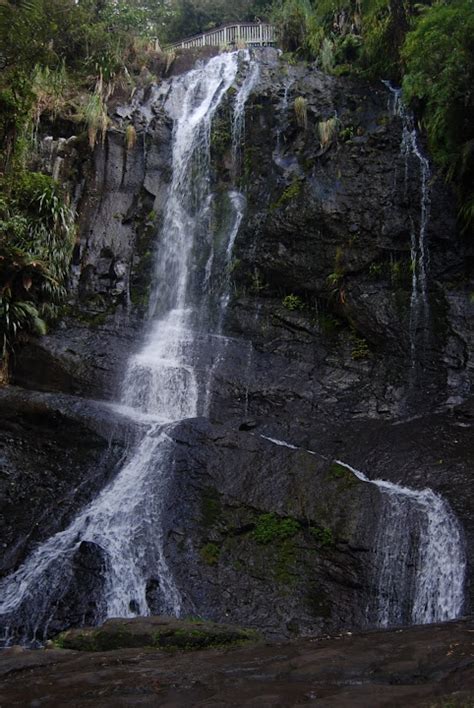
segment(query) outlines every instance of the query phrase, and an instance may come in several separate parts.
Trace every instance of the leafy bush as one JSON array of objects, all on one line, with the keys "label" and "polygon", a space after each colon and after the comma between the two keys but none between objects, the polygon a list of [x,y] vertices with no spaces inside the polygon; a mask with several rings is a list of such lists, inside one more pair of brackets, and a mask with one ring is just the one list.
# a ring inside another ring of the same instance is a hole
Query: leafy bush
[{"label": "leafy bush", "polygon": [[472,119],[474,112],[474,95],[472,88],[474,81],[474,8],[470,0],[454,0],[448,4],[436,4],[423,13],[412,32],[408,33],[402,53],[407,68],[403,84],[405,98],[417,109],[427,133],[431,152],[439,164],[444,168],[449,179],[454,180],[458,186],[461,200],[461,215],[466,229],[474,225],[474,123]]},{"label": "leafy bush", "polygon": [[272,21],[274,22],[281,46],[284,51],[295,52],[303,56],[306,52],[307,41],[310,27],[310,20],[312,12],[311,6],[308,0],[283,0],[282,2],[278,2],[273,6]]},{"label": "leafy bush", "polygon": [[273,513],[267,513],[258,517],[255,528],[253,532],[253,537],[256,542],[262,544],[267,544],[273,542],[281,542],[294,536],[300,529],[300,524],[295,519],[289,518],[282,518]]},{"label": "leafy bush", "polygon": [[330,528],[326,527],[319,528],[315,527],[310,527],[309,531],[317,543],[323,548],[327,548],[333,546],[335,542],[334,536],[332,531]]},{"label": "leafy bush", "polygon": [[283,298],[282,303],[283,307],[291,311],[300,310],[304,308],[304,304],[301,298],[297,295],[293,294],[289,294]]},{"label": "leafy bush", "polygon": [[4,182],[2,186],[9,198],[0,198],[0,331],[2,354],[13,347],[20,331],[36,334],[44,334],[47,322],[56,318],[66,294],[65,284],[75,235],[73,211],[65,203],[58,185],[48,176],[34,172],[17,175],[12,185]]},{"label": "leafy bush", "polygon": [[64,106],[67,83],[67,74],[64,62],[56,68],[51,69],[47,66],[36,65],[34,69],[32,80],[32,91],[34,95],[34,104],[33,108],[35,125],[37,126],[43,113],[48,113],[54,118]]}]

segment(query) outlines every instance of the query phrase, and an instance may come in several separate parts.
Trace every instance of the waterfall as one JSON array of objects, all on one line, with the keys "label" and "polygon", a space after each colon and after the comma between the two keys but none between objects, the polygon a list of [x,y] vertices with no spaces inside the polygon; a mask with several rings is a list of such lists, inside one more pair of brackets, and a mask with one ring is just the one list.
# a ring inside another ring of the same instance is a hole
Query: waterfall
[{"label": "waterfall", "polygon": [[377,626],[385,627],[404,624],[421,624],[444,621],[458,617],[463,610],[466,563],[462,530],[447,502],[430,489],[416,490],[382,480],[370,480],[364,474],[343,462],[336,461],[362,480],[376,485],[382,493],[382,513],[376,540],[375,565],[377,578],[375,596],[368,610],[369,618],[374,617]]},{"label": "waterfall", "polygon": [[248,99],[258,81],[260,72],[258,63],[252,62],[246,77],[236,97],[234,108],[232,126],[232,152],[233,174],[234,182],[237,177],[240,165],[240,161],[241,147],[244,140],[244,116],[245,106]]},{"label": "waterfall", "polygon": [[283,155],[282,142],[282,135],[284,131],[284,127],[286,124],[290,89],[293,83],[293,79],[287,78],[284,85],[284,91],[277,110],[280,116],[281,116],[277,130],[276,137],[276,142],[272,157],[276,165],[282,169],[286,169],[288,165]]},{"label": "waterfall", "polygon": [[[371,480],[363,473],[343,461],[334,461],[348,470],[360,480],[378,487],[382,496],[382,507],[375,547],[375,561],[374,565],[375,589],[374,596],[367,610],[367,622],[380,628],[405,624],[426,624],[454,619],[462,613],[464,602],[464,591],[467,562],[461,526],[446,501],[430,489],[416,490],[382,480]],[[293,450],[303,449],[283,440],[264,435],[259,436],[273,444]],[[326,459],[323,455],[311,450],[304,450],[310,454]]]},{"label": "waterfall", "polygon": [[401,89],[395,88],[388,82],[384,81],[384,85],[388,88],[392,96],[390,109],[392,113],[400,118],[402,123],[402,138],[400,146],[400,153],[404,161],[404,176],[405,196],[408,197],[408,181],[410,162],[410,158],[414,158],[418,166],[420,183],[420,213],[418,230],[412,221],[411,226],[411,260],[412,282],[410,305],[410,321],[409,328],[412,372],[416,369],[418,357],[419,330],[422,332],[421,341],[426,346],[429,332],[430,312],[428,293],[429,248],[427,242],[427,230],[430,213],[430,192],[429,188],[430,166],[427,159],[422,153],[418,144],[418,137],[411,112],[407,109],[402,100]]},{"label": "waterfall", "polygon": [[222,336],[224,317],[231,295],[231,280],[232,256],[234,245],[246,208],[246,197],[237,187],[240,175],[241,161],[241,152],[245,131],[245,110],[246,104],[259,79],[260,73],[260,68],[257,62],[250,60],[250,55],[246,51],[246,57],[248,64],[248,70],[244,80],[235,98],[233,109],[231,132],[231,165],[232,185],[227,194],[231,213],[229,233],[223,266],[223,285],[218,319],[215,332],[218,336],[216,341],[214,362],[208,380],[206,391],[206,403],[205,410],[208,415],[211,404],[212,391],[216,373],[225,357],[228,343],[228,339]]},{"label": "waterfall", "polygon": [[[157,588],[161,612],[179,616],[183,606],[183,598],[166,561],[161,519],[172,471],[169,457],[171,442],[166,431],[177,421],[202,414],[206,404],[195,363],[200,340],[210,332],[199,331],[199,325],[212,319],[202,315],[204,309],[212,309],[214,300],[206,294],[204,284],[212,266],[202,267],[198,255],[209,239],[209,213],[212,207],[210,184],[210,135],[213,116],[243,67],[248,73],[235,97],[234,134],[240,132],[245,101],[258,76],[247,51],[221,54],[184,75],[172,80],[169,95],[156,91],[174,122],[172,148],[172,176],[157,253],[149,330],[141,350],[131,357],[125,374],[122,399],[118,408],[146,426],[145,432],[116,478],[84,509],[68,527],[38,546],[18,569],[0,582],[0,620],[6,645],[12,641],[41,642],[72,579],[74,558],[83,543],[95,544],[103,559],[103,584],[99,620],[115,616],[127,617],[150,614],[146,589],[150,580]],[[229,195],[234,212],[223,246],[223,258],[228,266],[245,204],[242,195],[232,190]],[[217,303],[220,318],[227,303],[226,282]],[[207,379],[213,366],[208,362],[203,371]]]}]

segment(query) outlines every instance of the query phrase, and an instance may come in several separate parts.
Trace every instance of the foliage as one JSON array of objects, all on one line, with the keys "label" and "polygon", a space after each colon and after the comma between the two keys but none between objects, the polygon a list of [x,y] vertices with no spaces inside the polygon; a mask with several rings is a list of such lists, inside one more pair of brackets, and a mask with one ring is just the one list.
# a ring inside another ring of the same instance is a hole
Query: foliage
[{"label": "foliage", "polygon": [[[142,48],[149,37],[156,34],[170,14],[169,4],[163,0],[52,0],[3,0],[0,4],[0,63],[2,70],[0,77],[0,167],[5,172],[25,164],[25,143],[43,115],[48,114],[53,118],[67,106],[76,118],[87,123],[92,144],[101,133],[106,120],[105,103],[114,88],[114,82],[130,77],[126,67],[136,64],[138,73],[150,54],[145,55]],[[86,101],[79,100],[76,106],[68,105],[72,94],[78,97],[81,92],[89,95]]]},{"label": "foliage", "polygon": [[200,550],[200,554],[203,561],[207,564],[212,566],[217,564],[219,559],[220,553],[220,548],[214,543],[206,543]]},{"label": "foliage", "polygon": [[300,529],[300,524],[295,519],[289,518],[281,518],[273,513],[268,513],[259,516],[257,520],[255,528],[253,532],[253,537],[256,542],[262,544],[267,544],[273,542],[281,542],[294,536]]},{"label": "foliage", "polygon": [[454,180],[458,186],[461,198],[461,215],[466,229],[474,224],[474,125],[472,118],[474,111],[474,93],[472,89],[474,81],[474,9],[471,0],[454,0],[448,4],[436,4],[422,15],[412,32],[408,33],[402,53],[407,68],[403,83],[405,98],[417,108],[427,133],[431,151],[435,159],[445,170],[448,178]]},{"label": "foliage", "polygon": [[231,2],[227,0],[171,0],[167,5],[169,12],[168,20],[159,33],[160,40],[171,42],[181,38],[206,31],[227,22],[244,21],[251,21],[264,18],[267,10],[268,0],[235,0]]},{"label": "foliage", "polygon": [[74,240],[74,213],[65,203],[58,185],[46,175],[31,172],[16,176],[13,183],[3,182],[2,186],[8,198],[0,198],[0,331],[2,354],[13,347],[20,331],[44,334],[47,321],[55,318],[66,295],[65,282]]},{"label": "foliage", "polygon": [[[403,83],[405,100],[411,104],[427,133],[431,154],[458,191],[461,223],[466,231],[474,225],[474,125],[471,118],[474,107],[474,95],[472,88],[474,76],[474,6],[471,0],[338,0],[274,0],[273,17],[280,35],[282,48],[298,57],[315,61],[323,71],[339,75],[353,72],[374,80],[385,79]],[[352,137],[346,131],[341,139],[346,140]],[[321,144],[327,139],[323,136]]]},{"label": "foliage", "polygon": [[334,53],[334,45],[332,41],[328,38],[324,37],[321,44],[320,53],[320,59],[321,67],[326,73],[331,73],[334,67],[335,62]]},{"label": "foliage", "polygon": [[282,49],[286,51],[298,53],[303,56],[306,52],[312,9],[309,0],[283,0],[282,2],[278,2],[273,6],[272,20],[275,25]]},{"label": "foliage", "polygon": [[337,135],[337,129],[339,123],[337,117],[332,117],[324,121],[318,122],[318,132],[320,141],[320,145],[322,149],[324,149],[329,146]]},{"label": "foliage", "polygon": [[345,127],[340,129],[339,132],[338,137],[341,142],[346,142],[350,140],[354,137],[354,127],[351,125]]},{"label": "foliage", "polygon": [[108,124],[108,117],[107,113],[106,100],[103,93],[103,83],[99,81],[94,92],[90,95],[84,108],[84,119],[86,123],[88,132],[89,145],[93,149],[99,136],[103,143]]},{"label": "foliage", "polygon": [[300,195],[302,187],[302,180],[296,177],[291,184],[287,187],[284,190],[276,202],[272,205],[271,209],[276,209],[294,200]]},{"label": "foliage", "polygon": [[283,307],[290,311],[295,311],[300,310],[304,308],[304,304],[301,298],[297,295],[293,294],[289,294],[283,298],[282,303]]},{"label": "foliage", "polygon": [[351,356],[353,360],[359,360],[368,358],[370,355],[370,350],[367,342],[364,338],[359,336],[355,333],[352,333],[350,338],[351,338],[352,345]]},{"label": "foliage", "polygon": [[48,112],[54,119],[64,106],[67,83],[67,74],[64,61],[57,67],[52,69],[47,66],[36,65],[33,73],[31,89],[34,95],[33,109],[34,115],[34,123],[37,127],[43,114]]},{"label": "foliage", "polygon": [[333,546],[335,542],[334,536],[332,531],[330,528],[326,527],[319,528],[315,527],[310,527],[309,530],[311,534],[317,543],[323,548],[327,548]]},{"label": "foliage", "polygon": [[294,102],[294,108],[296,119],[298,126],[306,130],[308,125],[307,112],[307,101],[303,96],[298,96]]}]

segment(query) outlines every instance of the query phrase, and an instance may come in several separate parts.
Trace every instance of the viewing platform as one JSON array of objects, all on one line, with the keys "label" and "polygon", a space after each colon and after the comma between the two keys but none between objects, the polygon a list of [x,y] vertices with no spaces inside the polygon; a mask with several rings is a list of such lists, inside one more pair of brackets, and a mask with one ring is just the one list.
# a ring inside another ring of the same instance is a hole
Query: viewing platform
[{"label": "viewing platform", "polygon": [[201,34],[167,45],[165,49],[190,48],[209,46],[225,48],[245,46],[250,47],[276,46],[276,34],[274,25],[267,23],[248,22],[246,23],[237,23],[227,24]]}]

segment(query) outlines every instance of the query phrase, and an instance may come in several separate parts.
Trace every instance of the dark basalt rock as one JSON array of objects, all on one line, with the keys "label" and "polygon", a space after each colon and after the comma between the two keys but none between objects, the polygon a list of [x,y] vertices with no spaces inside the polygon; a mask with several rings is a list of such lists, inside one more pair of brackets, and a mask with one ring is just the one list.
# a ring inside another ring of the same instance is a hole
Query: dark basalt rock
[{"label": "dark basalt rock", "polygon": [[[418,161],[409,159],[406,185],[404,159],[400,154],[402,121],[391,114],[388,89],[345,78],[329,77],[310,67],[285,65],[271,48],[262,52],[258,91],[250,97],[246,111],[245,140],[241,157],[241,188],[247,195],[247,210],[235,244],[232,274],[234,298],[227,313],[226,334],[239,339],[218,373],[211,415],[221,421],[232,415],[259,417],[277,409],[280,417],[295,418],[291,400],[300,399],[299,417],[308,420],[318,408],[324,415],[396,418],[425,411],[444,403],[460,403],[469,394],[472,376],[469,362],[474,338],[469,308],[470,277],[468,256],[472,249],[456,232],[452,194],[434,170],[430,185],[430,217],[426,237],[428,260],[430,315],[427,340],[418,348],[413,368],[410,335],[411,265],[411,233],[420,229],[420,178]],[[152,280],[153,254],[162,219],[170,175],[171,121],[158,107],[146,113],[115,106],[114,126],[77,178],[83,182],[79,203],[80,237],[74,256],[71,312],[63,329],[18,351],[13,380],[22,386],[116,399],[125,360],[136,344],[140,317],[145,314]],[[217,211],[225,211],[226,190],[231,187],[229,106],[224,101],[217,116],[212,151]],[[307,127],[300,128],[293,105],[297,96],[306,100]],[[123,129],[129,119],[138,131],[136,144],[127,150]],[[337,115],[338,119],[322,147],[319,126]],[[292,313],[283,304],[287,295],[297,295],[302,306]],[[254,356],[250,368],[240,365],[238,381],[234,378],[235,365],[247,360],[249,347]],[[195,60],[198,55],[179,51],[174,64]],[[285,110],[282,103],[285,87],[289,87]],[[151,89],[140,89],[146,103]],[[76,159],[83,154],[76,145]],[[160,89],[166,96],[166,81]]]},{"label": "dark basalt rock", "polygon": [[335,630],[339,626],[365,626],[365,609],[371,590],[371,563],[380,498],[376,487],[361,482],[349,471],[303,450],[294,450],[273,444],[256,434],[210,424],[204,418],[179,423],[170,434],[175,443],[172,461],[173,479],[168,490],[164,526],[168,539],[167,550],[177,585],[183,589],[185,611],[218,621],[224,618],[232,623],[258,628],[268,636],[285,636]]},{"label": "dark basalt rock", "polygon": [[[184,602],[191,614],[197,606],[206,617],[257,627],[276,637],[363,625],[363,611],[370,591],[370,559],[378,507],[378,490],[351,477],[330,479],[331,459],[343,459],[369,474],[417,487],[429,486],[446,496],[464,526],[471,565],[474,546],[474,518],[472,503],[472,416],[465,414],[472,386],[474,335],[472,312],[472,244],[465,243],[456,231],[453,196],[434,170],[431,182],[431,214],[427,232],[429,319],[413,365],[410,336],[411,232],[420,226],[420,178],[416,161],[410,161],[406,186],[404,161],[400,154],[402,122],[389,111],[389,93],[381,86],[325,75],[310,66],[287,66],[272,49],[263,51],[259,87],[247,103],[240,187],[247,195],[247,210],[235,243],[230,302],[224,323],[225,351],[213,373],[209,421],[186,421],[175,428],[174,474],[164,520],[169,561],[186,593]],[[113,474],[129,437],[124,424],[107,423],[100,406],[77,398],[117,399],[127,357],[138,345],[152,280],[154,245],[159,234],[170,176],[171,121],[157,108],[148,115],[119,106],[104,144],[86,161],[77,141],[73,150],[84,165],[70,172],[82,185],[78,199],[80,234],[74,257],[68,313],[63,325],[42,339],[26,343],[17,351],[13,381],[24,387],[55,394],[1,392],[5,465],[2,507],[5,511],[3,573],[15,568],[32,544],[61,529]],[[224,102],[217,116],[219,135],[212,140],[213,184],[220,227],[225,216],[227,191],[231,187],[229,106]],[[93,601],[101,559],[97,549],[87,547],[81,551],[57,628],[70,616],[75,624],[95,615],[87,604],[72,612],[78,597],[74,584],[86,582]],[[266,517],[270,526],[291,522],[276,542],[257,543],[255,533]],[[306,99],[307,128],[298,126],[293,101],[300,96]],[[318,125],[337,115],[339,120],[329,141],[321,140]],[[126,121],[131,119],[137,131],[137,143],[127,151],[123,134]],[[147,594],[155,612],[160,611],[158,581],[151,576]],[[321,455],[276,446],[258,435],[282,439]],[[282,111],[284,91],[289,84],[288,107]],[[150,96],[150,88],[141,90],[144,101]],[[172,72],[186,65],[178,59]]]},{"label": "dark basalt rock", "polygon": [[323,708],[375,708],[471,706],[474,699],[474,681],[472,671],[472,619],[445,624],[331,637],[299,639],[288,643],[251,645],[240,648],[214,648],[190,652],[167,652],[144,648],[97,652],[62,650],[28,651],[15,646],[0,653],[0,701],[9,706],[43,705],[47,708],[63,705],[72,705],[82,708],[93,704],[106,708],[114,708],[118,705],[169,706],[317,706]]},{"label": "dark basalt rock", "polygon": [[0,453],[1,457],[0,480],[0,534],[2,549],[0,564],[0,576],[12,572],[38,543],[65,527],[81,508],[94,497],[115,472],[128,446],[136,437],[137,429],[131,422],[105,405],[67,396],[24,391],[10,387],[0,391]]},{"label": "dark basalt rock", "polygon": [[82,541],[74,555],[68,580],[68,587],[63,589],[63,594],[55,605],[54,613],[48,625],[48,634],[53,635],[66,626],[79,626],[97,624],[105,614],[106,607],[103,599],[104,583],[104,572],[106,565],[106,555],[99,546],[92,542]]}]

